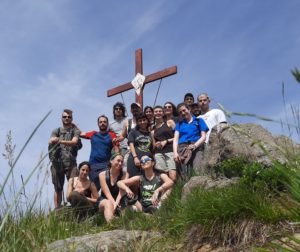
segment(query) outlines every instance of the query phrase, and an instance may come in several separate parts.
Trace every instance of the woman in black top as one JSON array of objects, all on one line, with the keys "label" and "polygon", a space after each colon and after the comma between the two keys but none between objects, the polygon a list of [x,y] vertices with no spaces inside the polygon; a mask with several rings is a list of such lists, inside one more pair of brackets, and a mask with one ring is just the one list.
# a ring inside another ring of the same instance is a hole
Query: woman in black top
[{"label": "woman in black top", "polygon": [[128,177],[127,172],[122,172],[123,162],[123,156],[119,153],[113,153],[110,160],[109,166],[110,166],[108,170],[104,171],[99,174],[99,178],[101,187],[101,194],[99,200],[99,206],[100,210],[104,212],[104,216],[107,222],[114,218],[115,212],[119,204],[121,197],[117,183],[120,180],[124,179]]},{"label": "woman in black top", "polygon": [[155,168],[161,172],[166,172],[173,182],[176,182],[176,164],[174,160],[173,149],[173,143],[175,123],[172,119],[168,120],[164,120],[164,112],[162,106],[155,106],[154,111],[155,125],[152,132],[154,141],[155,153],[155,158],[156,164]]}]

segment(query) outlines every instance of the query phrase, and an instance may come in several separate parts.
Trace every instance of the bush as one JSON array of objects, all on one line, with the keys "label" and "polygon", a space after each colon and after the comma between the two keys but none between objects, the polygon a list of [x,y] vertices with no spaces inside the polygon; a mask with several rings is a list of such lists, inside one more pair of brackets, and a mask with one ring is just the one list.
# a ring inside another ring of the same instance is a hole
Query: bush
[{"label": "bush", "polygon": [[216,171],[217,176],[222,175],[223,175],[228,178],[237,177],[242,177],[243,173],[244,166],[248,163],[245,157],[240,157],[242,156],[234,158],[233,158],[225,160],[214,167],[215,173]]},{"label": "bush", "polygon": [[285,171],[288,168],[283,165],[275,162],[271,167],[267,167],[259,163],[255,162],[249,163],[245,157],[235,157],[237,158],[228,159],[217,165],[214,168],[218,176],[223,175],[228,178],[236,177],[240,177],[242,182],[246,185],[250,185],[257,189],[267,187],[272,190],[281,191],[287,188],[283,185],[287,183],[288,177]]}]

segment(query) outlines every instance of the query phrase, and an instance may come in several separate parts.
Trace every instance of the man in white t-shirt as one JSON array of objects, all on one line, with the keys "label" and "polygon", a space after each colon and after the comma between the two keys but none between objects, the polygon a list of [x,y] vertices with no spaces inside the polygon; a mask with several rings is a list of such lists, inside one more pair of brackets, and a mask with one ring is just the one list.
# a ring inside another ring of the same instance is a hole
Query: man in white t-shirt
[{"label": "man in white t-shirt", "polygon": [[226,117],[223,111],[219,109],[210,109],[209,106],[210,100],[208,94],[204,93],[203,93],[198,96],[198,101],[200,108],[201,113],[200,114],[198,117],[199,118],[203,118],[207,125],[209,129],[208,133],[207,131],[206,141],[204,142],[208,143],[210,134],[213,127],[222,123],[228,124],[227,123]]}]

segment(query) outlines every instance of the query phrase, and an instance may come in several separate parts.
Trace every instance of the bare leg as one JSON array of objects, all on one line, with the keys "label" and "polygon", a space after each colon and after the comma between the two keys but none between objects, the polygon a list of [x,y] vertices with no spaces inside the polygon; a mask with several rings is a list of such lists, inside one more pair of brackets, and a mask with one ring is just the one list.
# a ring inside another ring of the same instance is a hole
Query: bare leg
[{"label": "bare leg", "polygon": [[55,191],[54,194],[54,207],[57,208],[61,206],[62,198],[62,191]]},{"label": "bare leg", "polygon": [[177,178],[177,174],[176,170],[169,170],[168,175],[171,180],[175,183],[176,183]]},{"label": "bare leg", "polygon": [[114,218],[114,207],[111,201],[110,201],[106,199],[105,199],[101,201],[99,205],[100,210],[104,211],[104,216],[106,221],[108,222]]},{"label": "bare leg", "polygon": [[138,212],[142,212],[143,209],[141,203],[138,201],[133,205],[136,206]]}]

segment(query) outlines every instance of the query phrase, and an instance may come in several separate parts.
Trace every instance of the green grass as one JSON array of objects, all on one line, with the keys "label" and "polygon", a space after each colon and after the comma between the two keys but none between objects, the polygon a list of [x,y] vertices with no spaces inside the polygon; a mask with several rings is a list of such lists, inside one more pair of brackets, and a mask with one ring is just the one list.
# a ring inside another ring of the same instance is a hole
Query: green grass
[{"label": "green grass", "polygon": [[[159,211],[152,215],[145,215],[141,213],[135,213],[128,210],[121,217],[114,219],[111,223],[106,224],[102,215],[79,221],[68,211],[56,213],[52,212],[47,214],[42,210],[36,211],[32,207],[30,211],[19,212],[17,216],[9,215],[0,234],[1,243],[0,251],[40,251],[45,250],[47,244],[59,239],[63,239],[73,236],[95,233],[102,231],[117,229],[157,231],[162,234],[162,238],[146,241],[136,242],[134,251],[159,251],[162,247],[170,250],[182,246],[186,235],[192,227],[198,227],[197,231],[198,239],[205,239],[215,244],[237,245],[246,239],[250,243],[259,235],[268,235],[254,232],[262,226],[274,227],[283,220],[300,221],[299,207],[300,193],[300,173],[298,168],[291,169],[279,164],[267,169],[255,163],[246,165],[242,160],[232,160],[225,165],[228,169],[232,163],[238,168],[239,162],[244,165],[240,182],[227,188],[206,191],[200,188],[196,189],[188,196],[184,202],[181,201],[181,193],[184,183],[179,181],[173,189],[170,196],[161,207]],[[244,237],[245,229],[251,230],[253,236]]]}]

